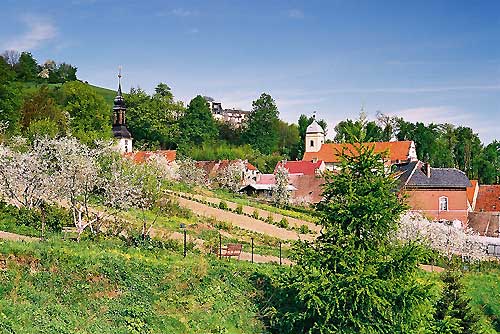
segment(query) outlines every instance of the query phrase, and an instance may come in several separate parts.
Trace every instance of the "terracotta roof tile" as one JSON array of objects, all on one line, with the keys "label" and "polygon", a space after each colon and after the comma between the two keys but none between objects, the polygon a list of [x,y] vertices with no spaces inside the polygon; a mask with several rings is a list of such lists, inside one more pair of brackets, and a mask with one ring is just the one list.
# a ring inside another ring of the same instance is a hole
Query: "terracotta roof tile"
[{"label": "terracotta roof tile", "polygon": [[[353,149],[353,145],[344,143],[327,143],[322,145],[320,151],[316,152],[306,152],[302,160],[306,161],[321,160],[325,161],[327,163],[337,163],[341,161],[339,155],[342,151],[344,149],[347,154]],[[378,142],[366,143],[366,145],[373,145],[376,153],[388,152],[388,156],[391,161],[406,161],[408,158],[412,141],[396,141],[392,142]]]},{"label": "terracotta roof tile", "polygon": [[500,212],[500,185],[480,185],[479,190],[477,197],[475,211],[496,212]]},{"label": "terracotta roof tile", "polygon": [[155,155],[161,155],[165,157],[168,161],[174,161],[176,158],[176,150],[160,150],[156,151],[138,151],[126,153],[124,155],[125,157],[130,158],[135,162],[138,163],[142,163],[144,162],[152,156]]}]

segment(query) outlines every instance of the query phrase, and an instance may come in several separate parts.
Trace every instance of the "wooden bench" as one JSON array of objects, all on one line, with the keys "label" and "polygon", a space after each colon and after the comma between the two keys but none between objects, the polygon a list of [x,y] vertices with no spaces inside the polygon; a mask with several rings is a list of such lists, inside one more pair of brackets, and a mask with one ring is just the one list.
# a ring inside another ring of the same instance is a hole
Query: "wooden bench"
[{"label": "wooden bench", "polygon": [[242,250],[242,244],[235,244],[229,243],[231,244],[227,244],[227,246],[221,248],[221,257],[231,258],[232,257],[237,257],[239,260]]}]

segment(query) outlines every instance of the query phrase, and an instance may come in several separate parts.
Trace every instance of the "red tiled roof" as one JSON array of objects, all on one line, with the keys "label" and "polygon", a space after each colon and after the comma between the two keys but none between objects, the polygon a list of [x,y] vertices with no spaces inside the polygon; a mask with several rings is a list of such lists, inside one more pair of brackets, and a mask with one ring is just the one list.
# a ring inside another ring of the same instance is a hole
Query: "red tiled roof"
[{"label": "red tiled roof", "polygon": [[165,157],[168,161],[174,161],[176,158],[176,150],[160,150],[156,151],[138,151],[126,153],[124,155],[125,157],[130,158],[135,162],[138,163],[142,163],[148,160],[151,156],[156,155],[161,155]]},{"label": "red tiled roof", "polygon": [[257,170],[257,168],[255,166],[248,162],[247,165],[248,170]]},{"label": "red tiled roof", "polygon": [[[322,145],[320,151],[316,152],[306,152],[302,160],[307,161],[322,160],[328,163],[337,163],[341,161],[339,155],[344,149],[347,154],[351,154],[351,151],[355,152],[353,144],[339,143],[327,143]],[[376,153],[388,152],[388,158],[392,161],[398,161],[396,160],[404,161],[408,160],[408,158],[412,141],[395,141],[393,142],[382,142],[364,143],[367,145],[373,145]]]},{"label": "red tiled roof", "polygon": [[230,165],[241,162],[243,162],[248,170],[257,170],[257,168],[245,160],[229,160],[216,160],[200,161],[196,161],[196,166],[204,170],[208,176],[215,176],[217,173]]},{"label": "red tiled roof", "polygon": [[479,190],[477,197],[475,211],[496,212],[500,211],[500,185],[480,185]]},{"label": "red tiled roof", "polygon": [[[294,174],[301,173],[305,175],[314,175],[316,174],[316,170],[320,167],[323,162],[322,160],[316,162],[308,161],[286,161],[284,165],[284,166],[288,171],[290,174]],[[275,168],[274,172],[275,174],[278,168],[278,167],[282,165],[282,161],[278,162]]]}]

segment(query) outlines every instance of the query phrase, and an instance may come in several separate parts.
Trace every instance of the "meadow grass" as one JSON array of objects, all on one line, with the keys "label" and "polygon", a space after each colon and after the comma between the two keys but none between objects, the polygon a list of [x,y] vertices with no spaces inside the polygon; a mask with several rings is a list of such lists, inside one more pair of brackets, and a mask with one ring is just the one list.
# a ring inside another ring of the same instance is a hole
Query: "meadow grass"
[{"label": "meadow grass", "polygon": [[0,255],[7,260],[7,269],[0,272],[0,332],[11,333],[189,333],[265,333],[264,324],[259,320],[258,309],[252,298],[259,292],[252,277],[271,273],[280,269],[272,265],[259,265],[235,261],[220,261],[214,255],[190,254],[185,258],[176,251],[160,249],[147,249],[128,247],[118,240],[67,242],[54,238],[46,242],[32,243],[0,242]]}]

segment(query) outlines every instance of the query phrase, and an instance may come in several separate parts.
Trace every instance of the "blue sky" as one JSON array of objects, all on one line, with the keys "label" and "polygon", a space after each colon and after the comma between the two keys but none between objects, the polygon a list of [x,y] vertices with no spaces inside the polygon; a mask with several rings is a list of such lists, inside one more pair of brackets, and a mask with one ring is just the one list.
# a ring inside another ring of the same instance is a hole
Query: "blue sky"
[{"label": "blue sky", "polygon": [[473,127],[485,143],[500,138],[500,1],[363,1],[347,0],[315,1],[236,1],[129,1],[95,0],[33,1],[1,0],[0,5],[0,49],[13,48],[30,50],[41,63],[48,58],[77,65],[79,78],[104,87],[115,89],[117,67],[123,66],[123,85],[126,90],[139,86],[151,92],[158,82],[168,83],[177,99],[188,101],[197,94],[209,95],[222,102],[223,106],[250,109],[252,103],[263,91],[271,94],[277,102],[282,118],[288,121],[296,121],[299,115],[317,110],[318,116],[328,120],[331,136],[336,122],[348,117],[356,119],[362,106],[371,118],[377,112],[402,116],[411,121],[446,122]]}]

